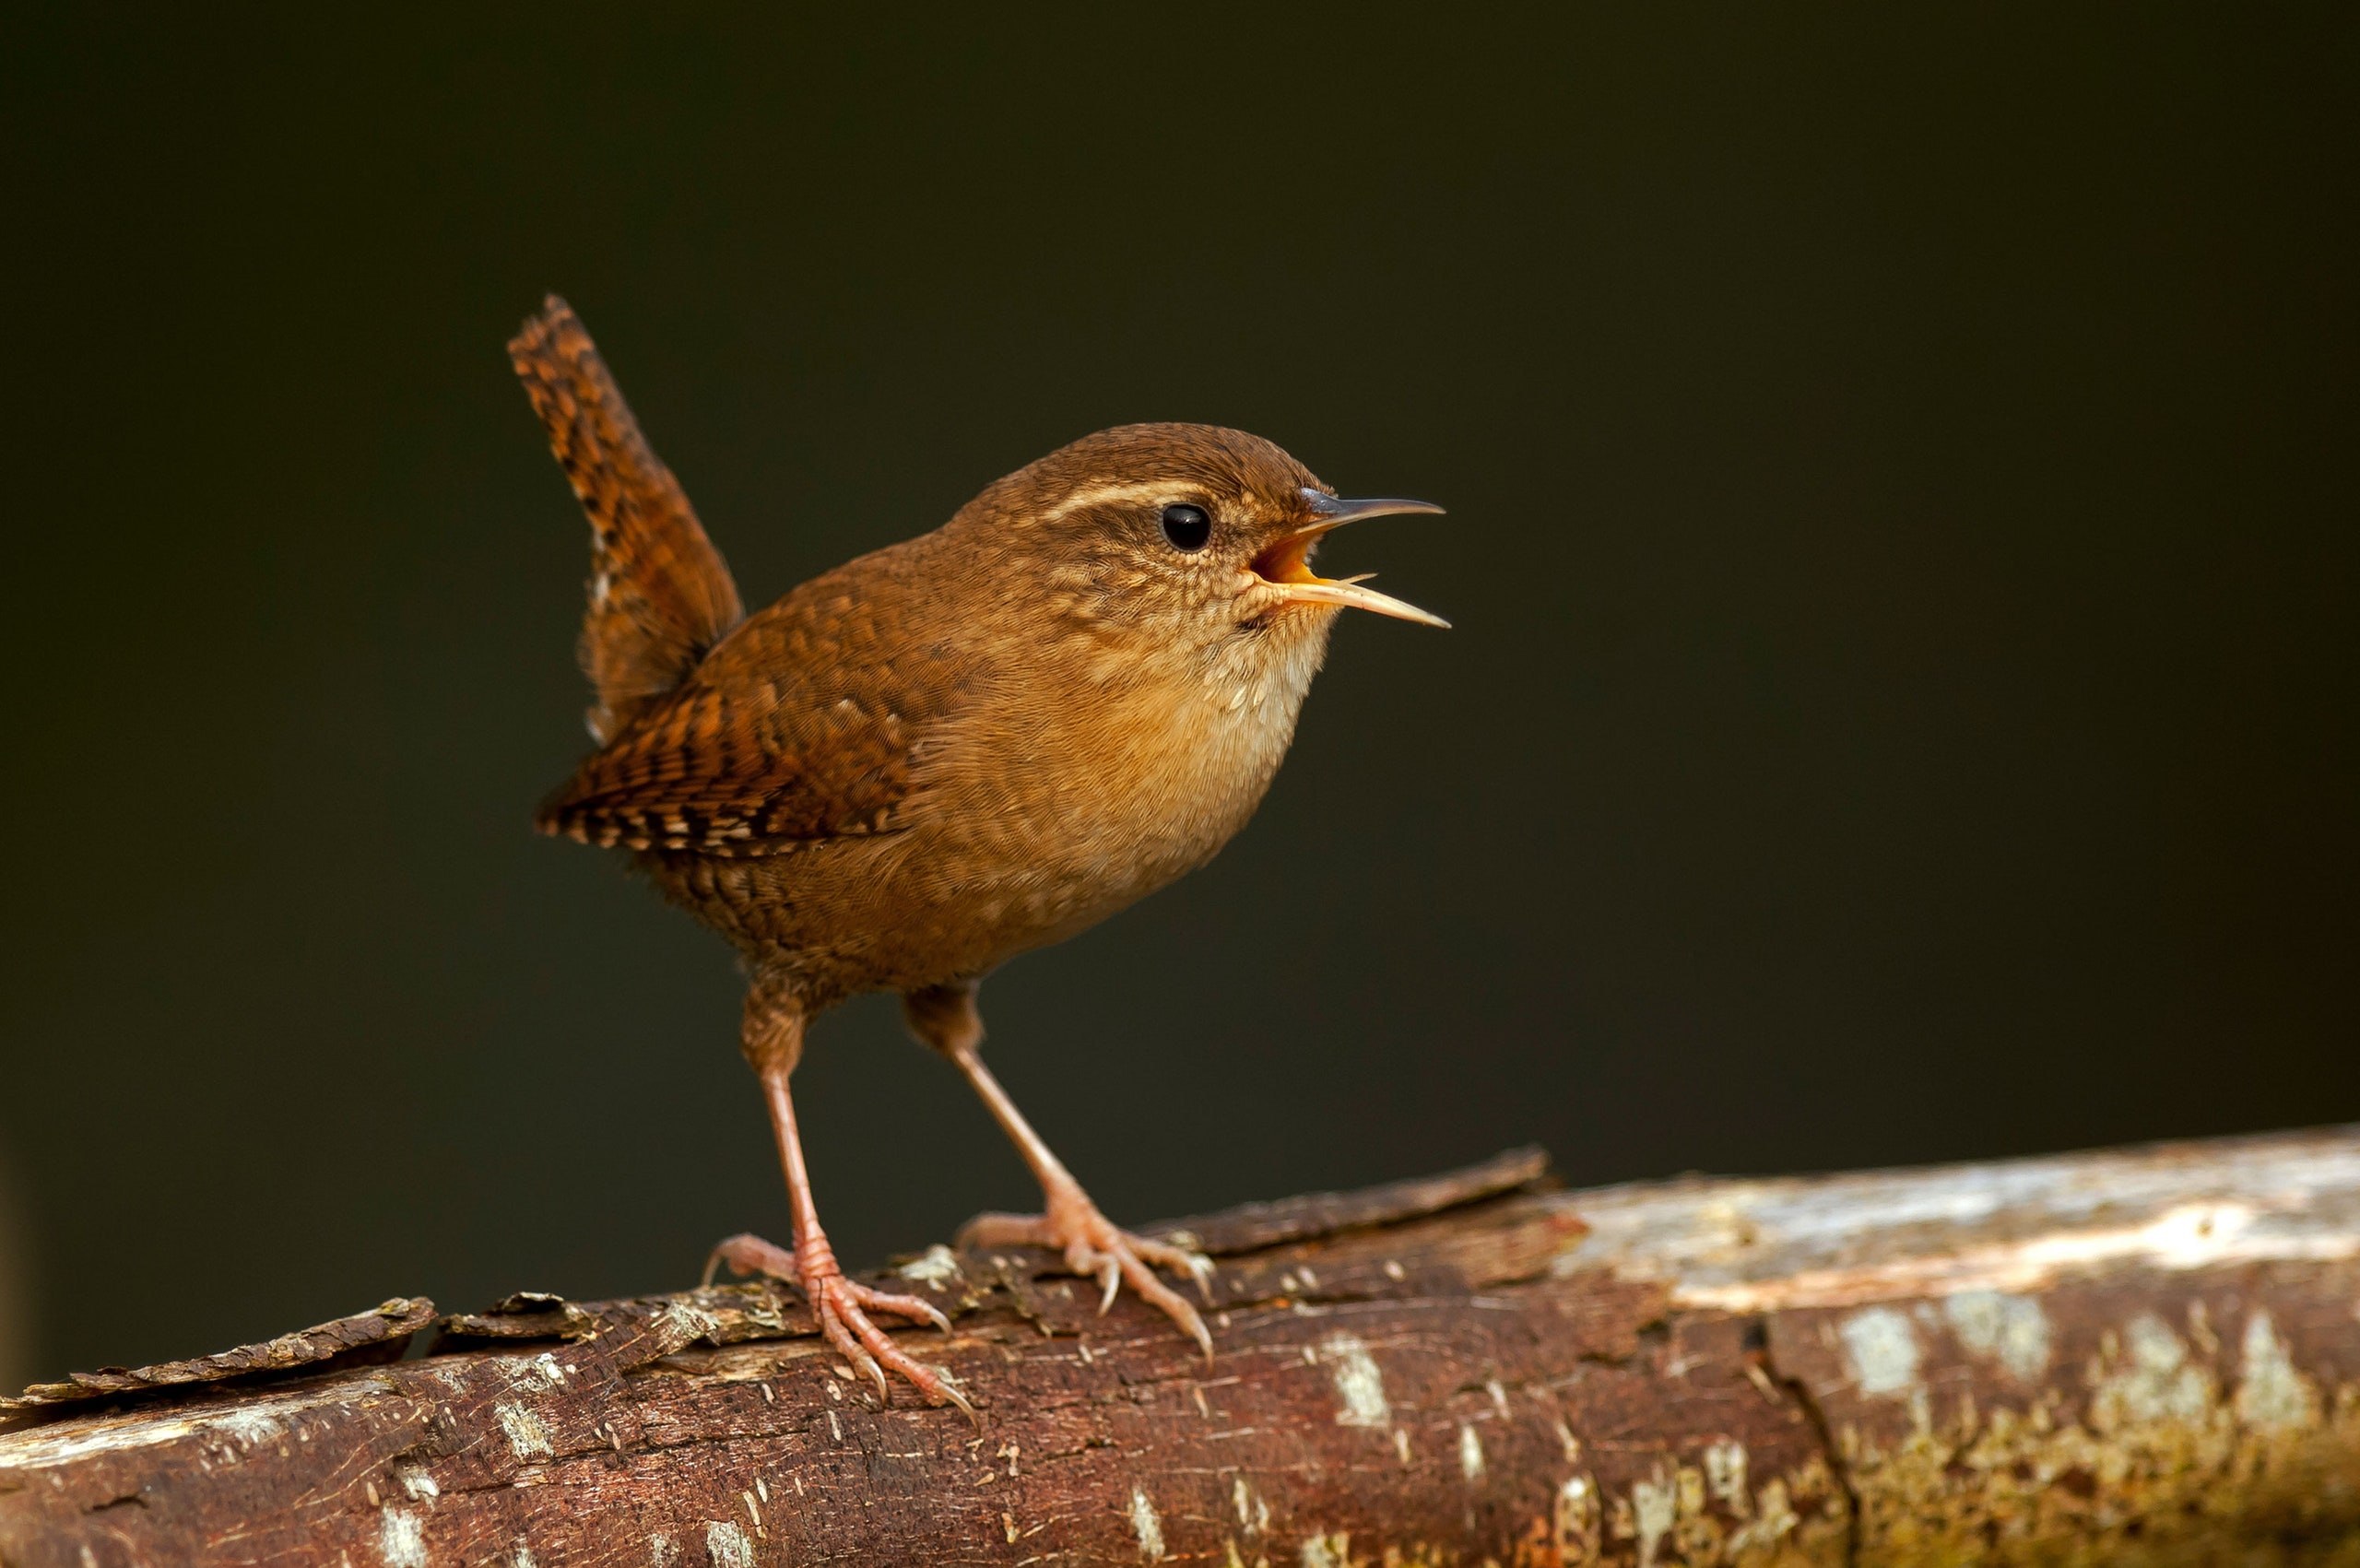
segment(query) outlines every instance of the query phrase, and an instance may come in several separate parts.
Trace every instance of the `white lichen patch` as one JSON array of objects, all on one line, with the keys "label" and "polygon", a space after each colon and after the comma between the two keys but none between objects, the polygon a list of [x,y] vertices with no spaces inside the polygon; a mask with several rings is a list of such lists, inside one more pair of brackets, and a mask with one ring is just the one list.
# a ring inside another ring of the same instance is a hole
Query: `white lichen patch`
[{"label": "white lichen patch", "polygon": [[428,1558],[421,1520],[416,1514],[389,1506],[382,1511],[379,1542],[380,1552],[386,1568],[426,1568]]},{"label": "white lichen patch", "polygon": [[1341,1406],[1335,1419],[1338,1424],[1363,1427],[1383,1427],[1390,1423],[1391,1412],[1380,1370],[1364,1342],[1354,1335],[1340,1332],[1329,1337],[1321,1347],[1320,1357],[1328,1363]]},{"label": "white lichen patch", "polygon": [[1774,1477],[1762,1487],[1759,1496],[1759,1516],[1731,1534],[1727,1546],[1732,1561],[1745,1551],[1769,1549],[1782,1538],[1797,1529],[1802,1521],[1792,1508],[1784,1479]]},{"label": "white lichen patch", "polygon": [[1677,1486],[1664,1479],[1659,1469],[1651,1479],[1633,1482],[1631,1503],[1634,1526],[1638,1541],[1638,1568],[1655,1568],[1663,1543],[1679,1518]]},{"label": "white lichen patch", "polygon": [[1462,1423],[1459,1429],[1458,1451],[1459,1464],[1463,1478],[1470,1482],[1480,1480],[1484,1473],[1486,1465],[1485,1455],[1481,1441],[1472,1425]]},{"label": "white lichen patch", "polygon": [[1599,1492],[1591,1476],[1577,1473],[1567,1478],[1558,1488],[1553,1501],[1552,1520],[1554,1542],[1561,1559],[1568,1562],[1586,1562],[1596,1553],[1600,1525]]},{"label": "white lichen patch", "polygon": [[1842,1324],[1840,1332],[1853,1381],[1860,1395],[1876,1397],[1903,1397],[1918,1391],[1920,1352],[1914,1330],[1906,1315],[1889,1307],[1874,1307],[1852,1315]]},{"label": "white lichen patch", "polygon": [[681,1336],[682,1341],[709,1337],[718,1330],[718,1320],[709,1314],[684,1302],[673,1301],[663,1310],[662,1320],[671,1332]]},{"label": "white lichen patch", "polygon": [[1752,1513],[1747,1483],[1748,1454],[1743,1444],[1730,1438],[1709,1444],[1703,1453],[1703,1474],[1711,1496],[1740,1520]]},{"label": "white lichen patch", "polygon": [[393,1478],[410,1499],[417,1501],[431,1500],[440,1495],[440,1486],[426,1470],[415,1465],[400,1465],[394,1468]]},{"label": "white lichen patch", "polygon": [[215,1418],[210,1423],[214,1430],[245,1445],[255,1446],[276,1440],[284,1431],[281,1421],[267,1413],[250,1410],[232,1410]]},{"label": "white lichen patch", "polygon": [[2214,1384],[2207,1370],[2190,1361],[2185,1344],[2156,1315],[2142,1313],[2126,1326],[2123,1337],[2126,1363],[2118,1370],[2102,1369],[2094,1382],[2090,1424],[2102,1433],[2162,1421],[2201,1422],[2214,1402]]},{"label": "white lichen patch", "polygon": [[527,1461],[549,1458],[553,1452],[552,1438],[546,1425],[536,1412],[518,1403],[504,1402],[495,1405],[494,1413],[517,1459]]},{"label": "white lichen patch", "polygon": [[730,1521],[708,1522],[706,1532],[707,1553],[714,1568],[753,1568],[754,1557],[752,1545],[742,1527]]},{"label": "white lichen patch", "polygon": [[1316,1533],[1305,1539],[1300,1550],[1298,1560],[1301,1568],[1351,1568],[1350,1532],[1330,1533]]},{"label": "white lichen patch", "polygon": [[2037,1383],[2047,1372],[2051,1353],[2050,1320],[2036,1300],[1992,1291],[1976,1290],[1952,1293],[1942,1303],[1942,1313],[1954,1336],[1970,1353],[1995,1360],[2018,1383],[2028,1385]]},{"label": "white lichen patch", "polygon": [[1160,1515],[1142,1488],[1134,1487],[1129,1500],[1128,1515],[1141,1558],[1150,1562],[1162,1562],[1166,1552]]},{"label": "white lichen patch", "polygon": [[944,1289],[961,1278],[961,1269],[955,1255],[947,1245],[937,1243],[920,1256],[900,1266],[896,1272],[903,1278],[925,1284],[936,1290]]},{"label": "white lichen patch", "polygon": [[2321,1401],[2317,1387],[2295,1368],[2285,1341],[2278,1335],[2268,1310],[2256,1308],[2248,1317],[2241,1343],[2242,1374],[2233,1407],[2239,1421],[2248,1427],[2264,1431],[2287,1430],[2313,1425],[2320,1419]]},{"label": "white lichen patch", "polygon": [[544,1391],[563,1385],[566,1372],[552,1353],[544,1352],[516,1365],[513,1379],[519,1387]]},{"label": "white lichen patch", "polygon": [[1270,1511],[1267,1501],[1250,1487],[1243,1477],[1239,1476],[1233,1480],[1233,1502],[1242,1531],[1249,1539],[1258,1536],[1268,1529],[1270,1520]]}]

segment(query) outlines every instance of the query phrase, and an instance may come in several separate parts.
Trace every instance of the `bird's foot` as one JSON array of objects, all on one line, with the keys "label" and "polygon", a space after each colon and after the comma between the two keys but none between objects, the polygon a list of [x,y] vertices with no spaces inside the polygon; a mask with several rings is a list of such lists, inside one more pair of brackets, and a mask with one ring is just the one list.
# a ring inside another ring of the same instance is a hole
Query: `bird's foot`
[{"label": "bird's foot", "polygon": [[1209,1303],[1213,1266],[1209,1258],[1186,1248],[1124,1232],[1107,1220],[1078,1185],[1049,1189],[1045,1212],[1037,1216],[988,1213],[975,1216],[960,1232],[957,1242],[964,1249],[1025,1244],[1060,1252],[1070,1272],[1097,1279],[1102,1291],[1099,1311],[1104,1314],[1126,1279],[1142,1299],[1162,1311],[1199,1346],[1210,1362],[1213,1353],[1211,1336],[1195,1307],[1163,1282],[1148,1265],[1154,1264],[1188,1275]]},{"label": "bird's foot", "polygon": [[880,1399],[890,1404],[887,1369],[904,1379],[933,1405],[953,1404],[980,1426],[975,1410],[944,1369],[927,1366],[904,1354],[871,1319],[869,1313],[888,1314],[950,1331],[950,1321],[938,1308],[917,1297],[879,1291],[844,1277],[823,1235],[792,1252],[752,1234],[738,1234],[717,1244],[707,1267],[708,1284],[717,1265],[726,1264],[735,1273],[793,1281],[802,1290],[827,1340],[877,1386]]}]

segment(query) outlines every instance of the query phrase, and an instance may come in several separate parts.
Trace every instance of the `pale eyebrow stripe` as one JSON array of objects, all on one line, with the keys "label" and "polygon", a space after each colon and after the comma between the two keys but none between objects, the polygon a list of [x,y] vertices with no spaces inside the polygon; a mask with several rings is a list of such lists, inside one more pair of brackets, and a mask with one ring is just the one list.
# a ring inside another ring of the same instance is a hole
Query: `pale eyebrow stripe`
[{"label": "pale eyebrow stripe", "polygon": [[1158,480],[1113,483],[1096,486],[1077,493],[1039,517],[1041,522],[1052,522],[1075,511],[1110,501],[1167,498],[1179,499],[1200,495],[1198,488],[1184,481]]}]

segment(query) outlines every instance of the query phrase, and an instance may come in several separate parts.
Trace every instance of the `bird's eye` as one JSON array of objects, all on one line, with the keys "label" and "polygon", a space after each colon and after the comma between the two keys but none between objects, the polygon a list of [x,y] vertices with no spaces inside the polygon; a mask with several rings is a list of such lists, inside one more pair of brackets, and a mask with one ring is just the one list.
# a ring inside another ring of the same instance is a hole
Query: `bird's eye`
[{"label": "bird's eye", "polygon": [[1204,509],[1191,504],[1176,503],[1163,508],[1161,519],[1162,534],[1174,547],[1184,551],[1193,552],[1203,548],[1210,540],[1212,525],[1211,520]]}]

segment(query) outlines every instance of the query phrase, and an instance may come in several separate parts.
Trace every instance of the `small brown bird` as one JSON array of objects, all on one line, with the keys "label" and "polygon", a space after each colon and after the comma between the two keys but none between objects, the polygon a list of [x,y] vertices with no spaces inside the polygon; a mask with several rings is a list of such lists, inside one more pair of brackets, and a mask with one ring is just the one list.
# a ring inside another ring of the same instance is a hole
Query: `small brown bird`
[{"label": "small brown bird", "polygon": [[1045,1196],[1041,1216],[981,1215],[962,1235],[971,1245],[1043,1245],[1113,1295],[1123,1279],[1212,1352],[1203,1320],[1149,1265],[1209,1279],[1206,1258],[1113,1226],[1025,1120],[982,1061],[977,983],[1009,957],[1069,937],[1206,862],[1243,826],[1272,782],[1338,612],[1348,606],[1437,627],[1438,618],[1367,587],[1315,574],[1311,556],[1328,532],[1356,518],[1442,509],[1408,500],[1343,500],[1269,442],[1232,430],[1178,423],[1127,425],[1081,439],[990,485],[939,528],[826,572],[750,618],[676,480],[650,450],[580,322],[554,295],[508,349],[592,527],[593,572],[580,656],[596,693],[588,725],[599,748],[539,812],[539,830],[631,852],[666,894],[735,944],[749,975],[741,1044],[765,1091],[791,1201],[793,1251],[748,1234],[722,1242],[715,1260],[801,1285],[828,1339],[885,1393],[888,1367],[936,1401],[969,1405],[943,1371],[913,1361],[871,1321],[874,1313],[950,1326],[931,1304],[847,1280],[819,1222],[788,1086],[811,1019],[850,995],[896,990],[912,1030],[961,1070],[1029,1163]]}]

